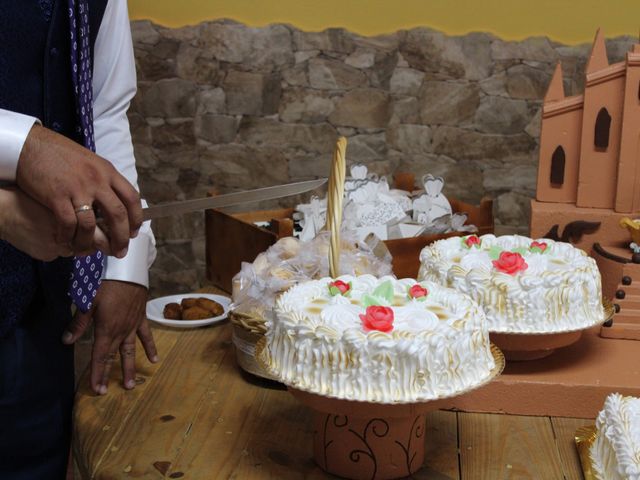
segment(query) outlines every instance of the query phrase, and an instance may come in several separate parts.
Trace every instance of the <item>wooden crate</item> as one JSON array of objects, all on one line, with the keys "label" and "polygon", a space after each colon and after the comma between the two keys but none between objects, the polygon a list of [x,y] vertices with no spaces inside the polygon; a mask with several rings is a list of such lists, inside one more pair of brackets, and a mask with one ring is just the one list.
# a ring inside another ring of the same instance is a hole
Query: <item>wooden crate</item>
[{"label": "wooden crate", "polygon": [[[280,238],[292,235],[293,227],[292,216],[294,209],[281,209],[229,214],[218,210],[207,210],[205,214],[206,258],[206,271],[208,280],[221,289],[231,293],[233,276],[238,273],[242,262],[253,262],[256,257]],[[419,252],[427,245],[437,240],[460,235],[461,233],[430,235],[404,239],[387,240],[385,243],[393,257],[393,272],[399,278],[416,278],[419,270]],[[493,232],[492,199],[483,199],[478,207],[453,199],[449,199],[454,212],[463,212],[468,214],[468,222],[477,226],[480,235]],[[257,227],[253,222],[269,222],[269,228]]]},{"label": "wooden crate", "polygon": [[[386,240],[385,243],[393,258],[392,262],[394,274],[399,278],[416,278],[418,274],[420,264],[419,259],[419,254],[424,247],[438,240],[455,236],[466,235],[468,233],[454,232],[449,234],[427,235],[410,238]],[[453,199],[449,199],[451,205],[454,212],[465,213],[469,216],[467,223],[472,224],[478,227],[478,235],[493,233],[494,227],[492,209],[493,201],[489,199],[483,199],[478,207],[464,202]]]},{"label": "wooden crate", "polygon": [[[266,250],[280,238],[293,235],[293,220],[291,219],[294,209],[284,209],[270,210],[230,214],[214,209],[205,210],[206,268],[207,279],[214,285],[230,293],[232,289],[232,279],[240,270],[241,262],[253,262],[258,255]],[[253,222],[270,222],[269,229],[256,226]]]}]

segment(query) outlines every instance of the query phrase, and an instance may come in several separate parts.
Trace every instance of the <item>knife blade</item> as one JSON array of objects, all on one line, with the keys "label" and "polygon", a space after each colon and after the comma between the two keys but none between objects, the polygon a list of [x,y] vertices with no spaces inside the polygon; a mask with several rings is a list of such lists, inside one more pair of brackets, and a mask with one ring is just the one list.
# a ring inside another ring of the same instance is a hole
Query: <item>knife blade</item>
[{"label": "knife blade", "polygon": [[326,183],[328,179],[324,178],[315,180],[305,181],[238,192],[209,197],[166,203],[143,208],[143,217],[145,221],[157,218],[182,214],[194,211],[216,208],[226,207],[235,205],[279,198],[303,193],[319,187]]}]

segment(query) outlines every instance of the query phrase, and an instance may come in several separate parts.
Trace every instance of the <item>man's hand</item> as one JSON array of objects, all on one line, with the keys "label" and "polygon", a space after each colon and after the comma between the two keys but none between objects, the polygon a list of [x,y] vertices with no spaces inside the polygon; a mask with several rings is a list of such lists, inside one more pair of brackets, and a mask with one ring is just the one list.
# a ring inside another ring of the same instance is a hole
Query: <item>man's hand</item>
[{"label": "man's hand", "polygon": [[96,229],[90,250],[82,251],[73,243],[59,244],[56,239],[57,222],[52,212],[18,189],[14,188],[1,188],[0,193],[0,237],[21,251],[38,260],[51,261],[60,256],[70,256],[77,253],[82,254],[104,248],[109,248],[108,239],[101,233],[100,229]]},{"label": "man's hand", "polygon": [[38,125],[34,125],[25,142],[18,162],[16,182],[19,188],[53,212],[57,221],[56,243],[63,245],[73,243],[79,251],[91,250],[95,233],[96,219],[93,210],[77,211],[83,205],[98,207],[107,224],[109,235],[110,248],[104,252],[121,258],[126,255],[129,239],[135,237],[143,219],[140,199],[136,190],[109,162],[65,137]]},{"label": "man's hand", "polygon": [[94,326],[94,339],[91,362],[91,386],[95,392],[102,395],[106,393],[111,367],[119,351],[121,358],[124,388],[131,389],[135,387],[135,364],[136,334],[140,339],[148,359],[153,363],[159,361],[157,351],[145,313],[147,291],[145,287],[132,283],[104,280],[94,302],[93,309],[86,313],[77,312],[72,322],[68,327],[62,338],[63,343],[72,344],[80,337],[93,320]]}]

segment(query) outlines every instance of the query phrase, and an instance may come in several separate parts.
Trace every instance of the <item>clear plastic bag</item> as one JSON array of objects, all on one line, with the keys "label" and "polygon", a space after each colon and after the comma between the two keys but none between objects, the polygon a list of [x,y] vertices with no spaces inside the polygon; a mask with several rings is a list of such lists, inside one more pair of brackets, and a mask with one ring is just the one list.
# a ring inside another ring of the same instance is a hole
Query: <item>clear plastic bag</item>
[{"label": "clear plastic bag", "polygon": [[[257,257],[253,263],[243,263],[240,272],[233,278],[233,303],[232,308],[234,312],[259,319],[267,320],[273,309],[277,296],[292,286],[305,281],[329,276],[329,248],[330,232],[323,231],[311,241],[303,242],[292,237],[283,238]],[[392,275],[391,256],[383,243],[375,238],[369,238],[364,241],[358,241],[355,232],[344,230],[341,234],[340,259],[340,275],[348,274],[353,275],[371,274],[378,277]]]}]

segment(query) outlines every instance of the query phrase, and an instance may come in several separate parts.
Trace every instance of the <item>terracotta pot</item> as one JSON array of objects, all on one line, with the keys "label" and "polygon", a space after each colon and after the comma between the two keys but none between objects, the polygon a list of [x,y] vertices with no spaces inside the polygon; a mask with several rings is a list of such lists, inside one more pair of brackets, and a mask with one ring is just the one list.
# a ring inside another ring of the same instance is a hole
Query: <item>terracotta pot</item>
[{"label": "terracotta pot", "polygon": [[314,417],[314,457],[317,464],[327,472],[344,478],[373,480],[394,479],[410,476],[423,467],[425,451],[425,423],[426,413],[443,405],[443,400],[416,404],[382,404],[334,399],[296,390],[289,389],[299,400],[313,409]]},{"label": "terracotta pot", "polygon": [[422,467],[424,459],[424,451],[425,415],[418,415],[414,418],[359,418],[314,411],[314,455],[316,463],[324,470],[332,474],[351,479],[394,479],[410,476]]}]

